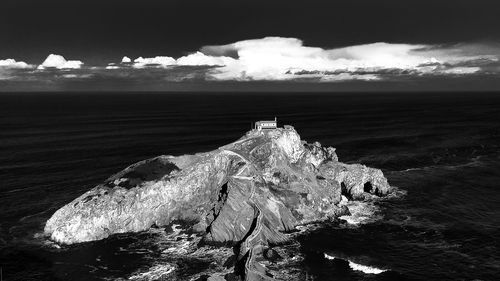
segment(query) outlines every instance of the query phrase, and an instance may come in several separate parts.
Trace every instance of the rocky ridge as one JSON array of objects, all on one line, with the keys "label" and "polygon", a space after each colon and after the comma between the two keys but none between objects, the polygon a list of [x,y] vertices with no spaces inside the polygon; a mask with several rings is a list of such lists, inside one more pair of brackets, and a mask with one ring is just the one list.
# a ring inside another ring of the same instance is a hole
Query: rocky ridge
[{"label": "rocky ridge", "polygon": [[287,234],[298,226],[316,222],[333,220],[349,211],[341,201],[344,197],[350,200],[361,200],[367,197],[387,195],[392,190],[381,170],[357,164],[340,163],[333,147],[322,147],[319,143],[307,144],[292,127],[263,131],[251,130],[239,140],[210,152],[180,156],[161,156],[139,162],[128,167],[59,209],[46,223],[45,232],[57,243],[70,244],[103,239],[113,234],[144,231],[154,226],[165,226],[177,221],[190,226],[194,232],[204,235],[201,243],[235,247],[235,259],[232,277],[247,280],[268,280],[273,278],[260,261],[264,259],[270,246],[282,244],[290,240]]}]

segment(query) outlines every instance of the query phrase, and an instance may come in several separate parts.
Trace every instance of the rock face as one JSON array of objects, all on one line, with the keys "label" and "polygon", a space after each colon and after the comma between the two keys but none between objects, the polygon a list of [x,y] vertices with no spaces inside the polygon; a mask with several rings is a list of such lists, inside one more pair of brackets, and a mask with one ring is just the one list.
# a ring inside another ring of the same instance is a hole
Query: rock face
[{"label": "rock face", "polygon": [[146,230],[153,226],[163,226],[178,221],[192,225],[194,231],[204,234],[204,242],[234,246],[237,254],[235,274],[248,280],[265,280],[270,278],[258,261],[264,254],[267,245],[287,242],[287,233],[299,225],[333,219],[349,211],[339,204],[342,194],[349,199],[361,199],[367,196],[382,196],[390,192],[390,186],[380,170],[356,164],[350,165],[339,162],[334,148],[324,148],[319,143],[309,144],[304,142],[293,128],[288,128],[265,131],[253,130],[237,141],[210,152],[176,157],[172,156],[161,156],[134,164],[74,200],[57,211],[46,223],[45,232],[54,240],[60,243],[67,244],[103,239],[113,234]]}]

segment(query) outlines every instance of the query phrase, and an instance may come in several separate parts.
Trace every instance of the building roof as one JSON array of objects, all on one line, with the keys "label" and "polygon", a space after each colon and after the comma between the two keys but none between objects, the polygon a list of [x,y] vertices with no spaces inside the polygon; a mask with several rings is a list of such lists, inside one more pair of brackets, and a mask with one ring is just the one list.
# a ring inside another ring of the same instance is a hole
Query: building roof
[{"label": "building roof", "polygon": [[276,123],[277,121],[277,119],[276,116],[274,120],[262,120],[255,122],[256,124],[269,123]]}]

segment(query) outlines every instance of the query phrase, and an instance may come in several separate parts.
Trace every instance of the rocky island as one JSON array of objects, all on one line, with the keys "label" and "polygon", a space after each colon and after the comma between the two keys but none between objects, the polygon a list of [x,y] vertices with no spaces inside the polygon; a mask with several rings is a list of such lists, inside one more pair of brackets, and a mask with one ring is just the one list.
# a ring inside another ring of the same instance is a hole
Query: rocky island
[{"label": "rocky island", "polygon": [[128,167],[56,211],[46,224],[44,231],[53,240],[62,244],[71,244],[104,239],[116,233],[138,232],[179,222],[190,227],[202,237],[200,243],[234,248],[230,274],[211,278],[215,280],[273,280],[273,275],[259,262],[269,257],[266,253],[271,246],[285,243],[290,239],[288,234],[298,226],[316,222],[334,220],[350,211],[341,202],[347,200],[362,200],[367,197],[384,196],[392,190],[381,170],[358,164],[346,164],[339,162],[334,148],[321,146],[318,142],[310,144],[302,140],[292,126],[268,130],[252,130],[240,139],[210,152],[179,156],[161,156],[139,162]]}]

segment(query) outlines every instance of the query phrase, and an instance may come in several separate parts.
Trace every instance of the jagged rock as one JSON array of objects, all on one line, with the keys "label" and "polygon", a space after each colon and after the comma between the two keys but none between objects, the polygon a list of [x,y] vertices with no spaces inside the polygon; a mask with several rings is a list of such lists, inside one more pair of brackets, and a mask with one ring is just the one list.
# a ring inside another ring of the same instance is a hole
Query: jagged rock
[{"label": "jagged rock", "polygon": [[388,193],[391,189],[381,171],[361,165],[348,165],[339,162],[334,148],[324,148],[319,143],[309,144],[302,141],[293,127],[266,131],[251,131],[237,141],[210,152],[176,157],[172,156],[161,156],[134,164],[74,200],[57,211],[46,223],[45,232],[54,240],[60,243],[69,244],[102,239],[116,233],[145,231],[153,226],[164,226],[174,221],[181,221],[192,226],[193,230],[203,234],[205,243],[221,243],[235,246],[238,251],[237,259],[241,265],[240,275],[246,280],[271,280],[257,260],[262,257],[264,245],[285,243],[288,238],[285,232],[293,230],[298,225],[325,220],[332,220],[349,211],[340,203],[342,196],[352,199],[360,199],[369,194],[380,196]]},{"label": "jagged rock", "polygon": [[281,256],[273,249],[269,248],[269,249],[264,250],[263,254],[266,259],[270,261],[275,261],[281,259]]},{"label": "jagged rock", "polygon": [[214,275],[209,277],[205,280],[210,281],[225,281],[227,280],[223,277],[225,276],[218,275]]}]

